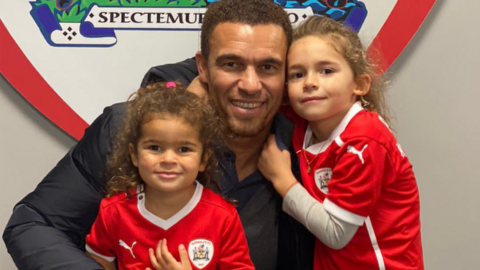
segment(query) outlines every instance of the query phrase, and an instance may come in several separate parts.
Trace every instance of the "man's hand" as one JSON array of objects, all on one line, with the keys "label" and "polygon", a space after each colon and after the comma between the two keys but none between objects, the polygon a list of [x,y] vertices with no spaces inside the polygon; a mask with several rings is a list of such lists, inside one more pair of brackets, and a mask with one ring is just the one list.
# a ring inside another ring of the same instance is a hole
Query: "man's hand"
[{"label": "man's hand", "polygon": [[201,98],[208,97],[208,85],[204,83],[201,82],[198,76],[193,79],[193,80],[187,88],[187,92],[188,91],[195,94]]},{"label": "man's hand", "polygon": [[[164,239],[159,241],[156,248],[156,253],[151,247],[149,250],[149,254],[150,260],[153,266],[157,270],[192,270],[192,268],[189,261],[188,254],[184,246],[185,245],[180,245],[179,248],[180,262],[177,262],[170,252],[169,253],[167,245],[167,241],[168,240]],[[148,268],[145,270],[153,270]]]},{"label": "man's hand", "polygon": [[275,135],[270,135],[267,141],[264,145],[263,149],[258,162],[258,168],[267,180],[271,181],[274,187],[279,194],[284,197],[288,191],[294,184],[298,183],[291,170],[291,163],[290,154],[287,150],[280,151],[276,143]]}]

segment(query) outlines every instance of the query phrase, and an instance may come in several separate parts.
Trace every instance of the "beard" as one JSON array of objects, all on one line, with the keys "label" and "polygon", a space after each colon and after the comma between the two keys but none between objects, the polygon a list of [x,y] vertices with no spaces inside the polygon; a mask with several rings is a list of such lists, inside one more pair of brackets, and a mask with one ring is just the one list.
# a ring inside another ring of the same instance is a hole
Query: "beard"
[{"label": "beard", "polygon": [[268,113],[260,117],[249,119],[237,119],[228,115],[222,107],[218,105],[214,98],[210,97],[210,104],[220,119],[227,136],[239,138],[250,138],[255,137],[265,130],[265,128],[269,128],[271,122],[273,118],[268,120]]},{"label": "beard", "polygon": [[268,122],[266,117],[252,119],[246,120],[240,120],[228,117],[229,116],[225,115],[226,119],[227,131],[228,129],[229,133],[235,137],[239,137],[250,138],[255,137],[261,133],[265,128],[269,128]]}]

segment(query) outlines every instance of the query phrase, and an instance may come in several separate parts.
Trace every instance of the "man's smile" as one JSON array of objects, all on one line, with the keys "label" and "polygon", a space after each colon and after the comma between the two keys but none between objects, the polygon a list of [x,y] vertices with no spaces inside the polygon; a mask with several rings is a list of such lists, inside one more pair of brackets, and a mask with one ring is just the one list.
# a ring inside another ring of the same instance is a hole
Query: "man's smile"
[{"label": "man's smile", "polygon": [[254,109],[258,107],[264,103],[265,102],[254,102],[236,101],[231,101],[231,103],[235,106],[240,108],[249,110],[250,109]]}]

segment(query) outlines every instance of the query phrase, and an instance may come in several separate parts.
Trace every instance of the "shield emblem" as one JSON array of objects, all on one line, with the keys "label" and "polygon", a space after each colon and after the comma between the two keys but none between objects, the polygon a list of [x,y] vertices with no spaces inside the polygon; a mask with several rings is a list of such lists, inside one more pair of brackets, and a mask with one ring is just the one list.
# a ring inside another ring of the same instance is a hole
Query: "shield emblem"
[{"label": "shield emblem", "polygon": [[330,168],[322,168],[317,170],[316,169],[314,176],[315,183],[318,189],[322,191],[325,194],[329,193],[328,192],[328,184],[332,177],[332,169]]},{"label": "shield emblem", "polygon": [[212,242],[208,240],[204,239],[197,239],[190,242],[188,249],[188,253],[191,263],[195,265],[197,268],[202,269],[208,265],[211,261],[213,257],[214,253],[214,247]]}]

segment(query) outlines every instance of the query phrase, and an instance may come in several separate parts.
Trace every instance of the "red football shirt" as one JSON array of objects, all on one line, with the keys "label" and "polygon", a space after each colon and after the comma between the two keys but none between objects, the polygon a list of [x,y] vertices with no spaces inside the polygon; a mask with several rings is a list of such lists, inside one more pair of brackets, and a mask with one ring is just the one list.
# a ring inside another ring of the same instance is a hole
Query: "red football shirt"
[{"label": "red football shirt", "polygon": [[117,260],[119,269],[133,269],[144,270],[148,267],[152,268],[148,255],[148,248],[155,248],[159,240],[166,238],[169,251],[179,261],[178,247],[181,243],[186,247],[193,269],[255,269],[250,259],[248,247],[242,226],[236,210],[233,206],[224,201],[220,196],[205,188],[197,182],[195,193],[187,205],[176,214],[167,220],[163,220],[149,212],[145,207],[145,194],[140,192],[141,186],[137,190],[137,194],[128,199],[124,193],[102,200],[98,216],[88,236],[86,250],[109,261]]},{"label": "red football shirt", "polygon": [[419,196],[416,182],[410,162],[386,124],[378,114],[364,110],[359,103],[355,103],[339,125],[335,129],[329,139],[323,142],[308,146],[313,134],[305,120],[298,118],[293,137],[293,144],[300,160],[300,165],[304,186],[313,197],[324,204],[325,211],[346,222],[360,226],[357,232],[349,243],[342,250],[332,250],[316,239],[314,269],[423,269],[423,260],[420,231],[419,208]]}]

